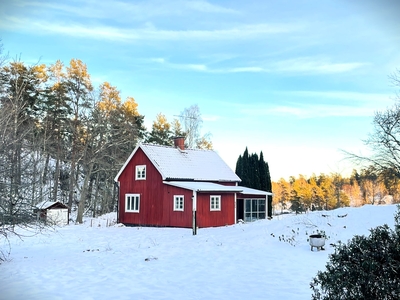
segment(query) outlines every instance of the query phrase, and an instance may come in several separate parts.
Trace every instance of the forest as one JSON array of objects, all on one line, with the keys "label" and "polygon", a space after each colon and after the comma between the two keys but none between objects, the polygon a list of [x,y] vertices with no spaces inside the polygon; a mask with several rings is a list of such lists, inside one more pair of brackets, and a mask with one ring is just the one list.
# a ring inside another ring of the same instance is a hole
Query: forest
[{"label": "forest", "polygon": [[105,82],[94,88],[85,63],[78,59],[72,59],[68,66],[59,61],[51,65],[39,64],[29,66],[20,61],[10,61],[3,54],[0,69],[0,210],[3,221],[14,223],[30,220],[33,206],[44,200],[63,202],[76,211],[76,223],[82,223],[84,214],[94,216],[117,210],[117,189],[114,183],[114,177],[139,141],[168,145],[173,143],[172,136],[185,136],[189,147],[196,148],[212,148],[212,144],[207,135],[200,137],[201,115],[198,106],[194,104],[180,112],[179,118],[169,123],[165,115],[159,113],[150,130],[144,127],[144,116],[140,114],[137,103],[133,97],[121,98],[121,94],[117,87]]},{"label": "forest", "polygon": [[361,206],[367,204],[383,204],[400,203],[400,182],[398,177],[395,173],[388,170],[385,172],[380,172],[372,165],[367,168],[362,168],[360,172],[354,169],[350,177],[343,177],[338,173],[313,175],[308,178],[303,175],[297,177],[291,176],[288,181],[282,178],[276,182],[272,182],[273,200],[274,212],[278,214],[290,210],[301,212],[308,210],[329,210],[345,206]]}]

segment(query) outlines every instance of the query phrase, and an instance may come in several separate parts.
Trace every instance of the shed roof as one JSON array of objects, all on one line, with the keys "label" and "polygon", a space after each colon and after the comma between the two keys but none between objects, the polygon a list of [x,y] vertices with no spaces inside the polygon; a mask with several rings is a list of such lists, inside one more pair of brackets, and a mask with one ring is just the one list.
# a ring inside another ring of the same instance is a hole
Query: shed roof
[{"label": "shed roof", "polygon": [[48,209],[52,207],[63,208],[68,208],[68,206],[58,201],[54,202],[45,200],[37,204],[35,207],[39,209]]},{"label": "shed roof", "polygon": [[147,144],[139,144],[133,151],[115,178],[115,181],[118,181],[119,177],[138,149],[142,149],[143,151],[160,173],[164,181],[165,180],[185,180],[208,181],[240,182],[240,179],[221,158],[215,151],[211,150],[189,149],[182,150],[178,148],[166,146]]}]

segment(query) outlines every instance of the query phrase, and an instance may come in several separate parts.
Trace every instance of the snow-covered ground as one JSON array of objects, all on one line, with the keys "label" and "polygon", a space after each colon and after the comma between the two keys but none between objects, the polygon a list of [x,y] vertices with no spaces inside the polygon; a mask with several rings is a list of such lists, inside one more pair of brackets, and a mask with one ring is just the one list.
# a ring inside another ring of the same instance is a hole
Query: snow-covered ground
[{"label": "snow-covered ground", "polygon": [[[273,220],[265,220],[252,223],[216,228],[199,229],[197,236],[193,236],[191,229],[125,227],[117,225],[109,227],[103,226],[108,223],[105,219],[89,220],[83,225],[70,225],[20,240],[15,237],[11,238],[11,260],[0,265],[0,299],[189,299],[311,299],[309,283],[319,270],[323,270],[333,249],[330,244],[339,240],[346,241],[356,234],[368,234],[370,228],[387,223],[393,229],[396,205],[382,206],[366,206],[359,208],[346,208],[325,212],[314,212],[305,214],[276,216]],[[324,231],[329,238],[324,251],[310,251],[307,236],[318,231]],[[107,219],[112,220],[116,215],[109,215]],[[2,240],[1,248],[7,247]]]}]

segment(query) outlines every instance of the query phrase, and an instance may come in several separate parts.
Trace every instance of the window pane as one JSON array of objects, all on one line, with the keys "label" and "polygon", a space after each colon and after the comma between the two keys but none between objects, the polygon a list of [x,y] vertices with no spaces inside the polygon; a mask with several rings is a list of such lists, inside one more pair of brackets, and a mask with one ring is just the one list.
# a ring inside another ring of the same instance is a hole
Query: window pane
[{"label": "window pane", "polygon": [[183,198],[182,197],[178,197],[178,204],[177,202],[178,206],[178,209],[182,210],[183,208]]},{"label": "window pane", "polygon": [[259,202],[259,211],[261,212],[265,212],[265,200],[260,199]]},{"label": "window pane", "polygon": [[257,200],[255,199],[253,199],[252,202],[252,211],[254,212],[258,210]]},{"label": "window pane", "polygon": [[245,213],[245,222],[251,222],[251,213]]},{"label": "window pane", "polygon": [[266,217],[265,212],[261,213],[259,213],[259,219],[265,219]]},{"label": "window pane", "polygon": [[251,200],[247,199],[245,200],[246,204],[245,207],[246,205],[245,210],[247,212],[251,212]]},{"label": "window pane", "polygon": [[137,196],[135,197],[134,198],[134,203],[135,207],[134,205],[134,210],[137,210],[135,211],[139,210],[139,197]]},{"label": "window pane", "polygon": [[254,212],[252,214],[252,221],[254,221],[258,219],[258,214]]},{"label": "window pane", "polygon": [[127,210],[131,210],[131,197],[128,196],[127,199]]}]

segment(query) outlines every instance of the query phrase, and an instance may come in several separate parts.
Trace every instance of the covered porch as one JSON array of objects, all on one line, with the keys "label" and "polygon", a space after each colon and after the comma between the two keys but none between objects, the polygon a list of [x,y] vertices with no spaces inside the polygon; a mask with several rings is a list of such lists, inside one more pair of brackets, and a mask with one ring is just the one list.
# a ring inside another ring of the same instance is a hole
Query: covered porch
[{"label": "covered porch", "polygon": [[272,196],[272,193],[255,189],[244,187],[241,186],[243,192],[237,193],[236,206],[236,219],[237,221],[241,220],[245,222],[251,222],[262,219],[266,219],[268,216],[268,196]]}]

